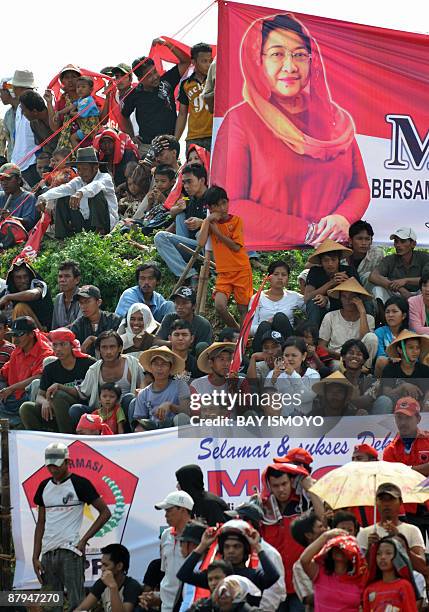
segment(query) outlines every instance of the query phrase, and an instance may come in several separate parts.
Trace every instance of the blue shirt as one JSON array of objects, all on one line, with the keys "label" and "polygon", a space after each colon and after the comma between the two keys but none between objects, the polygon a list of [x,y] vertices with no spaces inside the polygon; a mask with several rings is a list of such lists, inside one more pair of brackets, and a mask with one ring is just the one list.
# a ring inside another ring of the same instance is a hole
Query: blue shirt
[{"label": "blue shirt", "polygon": [[[24,227],[28,230],[34,226],[36,221],[36,197],[30,192],[22,190],[18,196],[11,198],[7,206],[7,210],[12,213],[13,217],[22,218]],[[0,208],[3,208],[9,196],[7,196],[2,190],[0,193]]]},{"label": "blue shirt", "polygon": [[[137,397],[133,416],[135,420],[142,419],[149,419],[156,423],[160,422],[155,413],[156,409],[164,402],[170,402],[178,406],[181,400],[190,396],[190,388],[184,380],[175,379],[171,379],[166,388],[161,391],[154,391],[152,383],[140,391]],[[168,413],[167,418],[173,418],[175,414]]]},{"label": "blue shirt", "polygon": [[[136,303],[146,303],[142,291],[138,285],[125,290],[122,294],[116,307],[115,314],[124,317],[132,305]],[[173,302],[167,300],[160,294],[154,291],[151,299],[148,305],[155,319],[160,323],[165,315],[176,311]]]},{"label": "blue shirt", "polygon": [[99,111],[94,99],[92,96],[89,96],[84,98],[80,98],[73,103],[77,106],[77,110],[80,114],[80,118],[85,118],[99,116]]},{"label": "blue shirt", "polygon": [[394,338],[392,333],[389,327],[386,325],[375,329],[374,333],[375,333],[378,339],[378,348],[376,358],[383,356],[383,357],[387,357],[386,350],[387,346],[392,342]]}]

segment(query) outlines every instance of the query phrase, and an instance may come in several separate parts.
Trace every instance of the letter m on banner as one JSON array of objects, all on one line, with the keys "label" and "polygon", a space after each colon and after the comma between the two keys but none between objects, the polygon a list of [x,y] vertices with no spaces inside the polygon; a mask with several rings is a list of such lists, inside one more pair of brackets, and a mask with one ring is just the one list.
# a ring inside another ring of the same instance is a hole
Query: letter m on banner
[{"label": "letter m on banner", "polygon": [[391,150],[391,158],[385,162],[385,168],[404,169],[409,168],[409,162],[403,158],[403,153],[406,152],[407,156],[411,163],[414,170],[421,170],[429,156],[429,130],[422,141],[417,130],[411,117],[407,115],[400,115],[390,114],[386,116],[386,121],[392,125]]},{"label": "letter m on banner", "polygon": [[247,496],[253,495],[256,487],[259,491],[260,474],[258,469],[246,469],[240,471],[234,483],[226,470],[208,471],[208,487],[209,491],[221,497],[224,493],[230,497],[237,497],[241,496],[244,489]]}]

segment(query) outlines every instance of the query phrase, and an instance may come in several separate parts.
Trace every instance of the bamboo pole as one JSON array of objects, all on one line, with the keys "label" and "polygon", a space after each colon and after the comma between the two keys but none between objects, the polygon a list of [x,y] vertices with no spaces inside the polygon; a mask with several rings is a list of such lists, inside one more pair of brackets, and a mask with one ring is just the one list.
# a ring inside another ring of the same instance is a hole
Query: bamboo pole
[{"label": "bamboo pole", "polygon": [[8,419],[0,419],[1,453],[1,489],[0,522],[0,588],[4,591],[10,591],[12,588],[12,542],[11,519],[10,487],[9,466],[9,423]]},{"label": "bamboo pole", "polygon": [[176,292],[179,287],[183,285],[189,271],[193,266],[199,255],[203,247],[198,245],[192,255],[184,270],[178,280],[172,291],[172,296]]},{"label": "bamboo pole", "polygon": [[[190,254],[193,254],[194,252],[195,251],[185,244],[179,243],[178,246],[179,249],[186,252]],[[198,260],[202,263],[204,263],[205,259],[205,257],[201,255],[198,255]],[[216,268],[215,264],[211,259],[210,262],[210,267],[211,267],[215,270]]]},{"label": "bamboo pole", "polygon": [[210,276],[211,251],[206,250],[205,254],[204,263],[200,271],[197,293],[196,308],[195,310],[196,314],[204,314],[205,312],[208,284]]}]

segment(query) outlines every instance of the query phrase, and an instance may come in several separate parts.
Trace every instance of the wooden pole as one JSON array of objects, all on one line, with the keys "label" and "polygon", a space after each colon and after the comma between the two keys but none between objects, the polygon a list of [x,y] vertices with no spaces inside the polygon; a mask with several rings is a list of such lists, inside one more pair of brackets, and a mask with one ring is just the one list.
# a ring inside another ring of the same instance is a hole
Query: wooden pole
[{"label": "wooden pole", "polygon": [[207,295],[208,284],[210,276],[211,252],[206,249],[205,254],[204,263],[200,271],[197,293],[196,309],[195,310],[196,314],[204,314],[205,310]]},{"label": "wooden pole", "polygon": [[[188,246],[181,243],[179,243],[178,246],[179,249],[186,252],[190,254],[194,254],[194,250],[189,247]],[[202,263],[204,263],[205,259],[205,257],[201,255],[198,255],[198,260]],[[216,267],[214,262],[210,260],[210,265],[215,271]]]},{"label": "wooden pole", "polygon": [[11,519],[10,487],[9,466],[9,423],[8,419],[0,419],[1,453],[1,489],[0,522],[0,588],[3,592],[12,590],[12,542]]},{"label": "wooden pole", "polygon": [[199,254],[203,247],[198,245],[193,253],[182,274],[179,278],[177,282],[172,291],[172,295],[176,292],[179,287],[182,286],[186,278],[189,271],[192,267],[197,259],[199,255]]}]

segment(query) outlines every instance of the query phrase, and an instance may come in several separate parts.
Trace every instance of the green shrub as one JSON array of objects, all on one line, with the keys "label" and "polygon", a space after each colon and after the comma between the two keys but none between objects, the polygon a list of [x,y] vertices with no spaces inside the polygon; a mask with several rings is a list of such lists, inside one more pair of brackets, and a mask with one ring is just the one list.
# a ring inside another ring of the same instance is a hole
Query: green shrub
[{"label": "green shrub", "polygon": [[[150,239],[139,237],[139,241],[146,247],[147,251],[142,251],[130,243],[130,238],[117,233],[103,237],[97,234],[89,232],[76,235],[63,241],[44,239],[41,251],[33,264],[34,268],[46,282],[54,295],[58,290],[57,281],[58,267],[61,262],[67,259],[72,259],[80,265],[82,276],[82,284],[93,284],[100,288],[103,298],[103,308],[109,311],[113,311],[120,295],[125,289],[135,284],[135,268],[146,260],[152,259],[156,255],[156,251]],[[12,260],[23,246],[8,251],[1,259],[1,277],[5,277]]]},{"label": "green shrub", "polygon": [[[72,259],[79,263],[82,273],[82,284],[93,284],[99,287],[103,297],[103,309],[113,311],[122,292],[127,288],[135,285],[135,270],[137,266],[146,261],[152,260],[157,262],[162,271],[162,280],[157,290],[168,299],[177,280],[158,256],[153,243],[153,237],[145,237],[136,229],[122,236],[118,231],[105,237],[92,233],[81,233],[63,241],[44,239],[41,251],[33,266],[50,288],[53,295],[58,292],[57,277],[59,264],[66,259]],[[261,253],[261,262],[267,267],[271,261],[283,259],[289,263],[291,270],[289,288],[299,291],[298,276],[303,269],[312,250],[292,250],[288,251],[276,251]],[[13,259],[22,249],[22,244],[5,252],[0,259],[0,277],[4,279]],[[215,280],[212,276],[209,282],[205,316],[218,328],[212,295]],[[254,289],[258,289],[266,272],[253,271]],[[146,250],[141,250],[132,243],[133,239],[144,246]],[[234,305],[231,312],[237,317],[236,309]],[[386,254],[393,250],[386,249]]]}]

